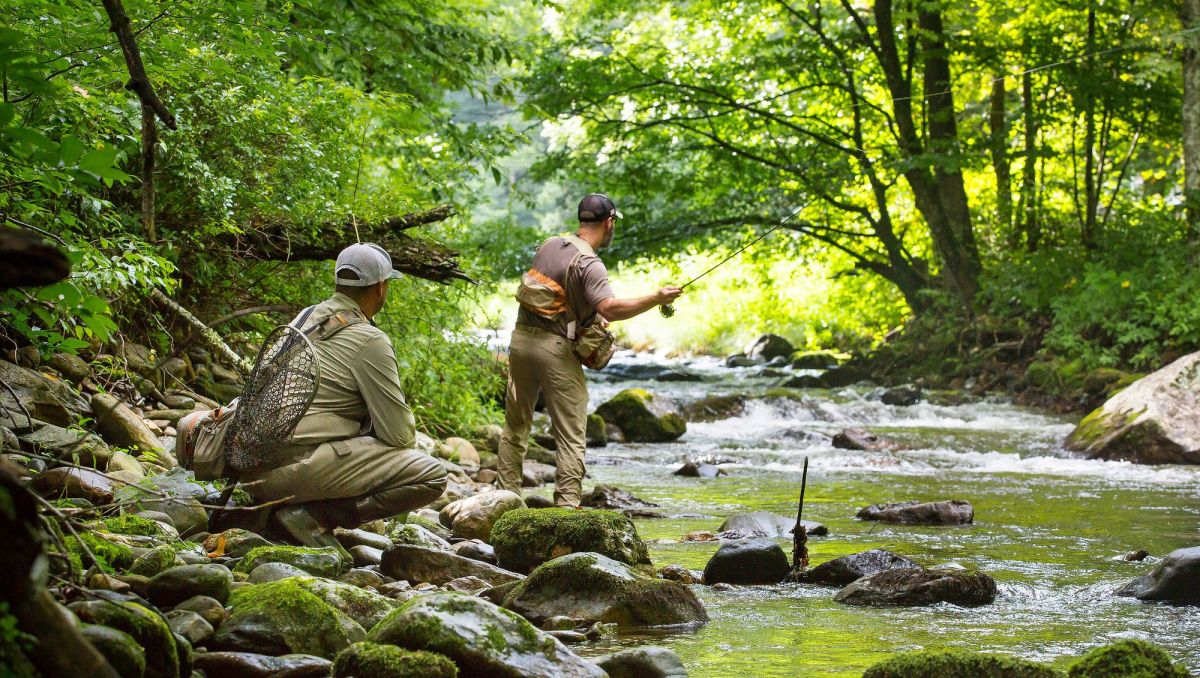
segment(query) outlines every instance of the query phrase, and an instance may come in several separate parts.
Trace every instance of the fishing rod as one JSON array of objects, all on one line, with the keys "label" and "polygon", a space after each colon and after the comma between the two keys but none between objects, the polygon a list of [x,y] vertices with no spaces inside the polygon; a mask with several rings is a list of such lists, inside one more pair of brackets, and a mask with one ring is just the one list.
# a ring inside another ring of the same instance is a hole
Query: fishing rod
[{"label": "fishing rod", "polygon": [[[683,284],[680,288],[682,290],[693,284],[765,238],[783,226],[803,212],[814,201],[810,200],[757,237],[728,256],[707,270]],[[661,315],[665,318],[671,318],[676,313],[673,304],[662,304],[659,309]]]}]

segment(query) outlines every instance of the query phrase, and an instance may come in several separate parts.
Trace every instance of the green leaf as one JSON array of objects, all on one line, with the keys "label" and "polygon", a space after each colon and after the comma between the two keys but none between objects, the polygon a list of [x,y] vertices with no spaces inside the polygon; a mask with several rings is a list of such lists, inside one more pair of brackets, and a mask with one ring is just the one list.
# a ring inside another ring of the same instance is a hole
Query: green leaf
[{"label": "green leaf", "polygon": [[115,161],[118,154],[118,150],[114,148],[105,148],[101,149],[95,149],[86,153],[79,161],[78,168],[96,175],[102,178],[107,173],[113,171]]}]

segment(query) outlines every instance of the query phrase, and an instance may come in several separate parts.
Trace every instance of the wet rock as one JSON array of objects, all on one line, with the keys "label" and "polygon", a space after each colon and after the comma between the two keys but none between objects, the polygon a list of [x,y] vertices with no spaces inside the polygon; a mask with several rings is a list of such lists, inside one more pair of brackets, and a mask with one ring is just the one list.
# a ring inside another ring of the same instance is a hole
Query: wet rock
[{"label": "wet rock", "polygon": [[328,659],[304,654],[286,654],[278,657],[246,652],[209,652],[197,655],[194,668],[212,678],[324,678],[329,675],[332,664]]},{"label": "wet rock", "polygon": [[348,563],[343,562],[341,554],[334,547],[318,548],[291,546],[260,546],[251,550],[238,563],[235,568],[236,572],[250,573],[259,565],[269,562],[284,563],[298,568],[316,576],[334,578],[347,568]]},{"label": "wet rock", "polygon": [[10,362],[0,360],[0,380],[9,386],[16,395],[15,402],[8,389],[0,389],[0,406],[7,411],[6,419],[12,423],[13,430],[20,433],[23,427],[28,427],[26,412],[34,419],[62,427],[69,427],[79,418],[90,411],[87,403],[66,383],[31,369],[20,367]]},{"label": "wet rock", "polygon": [[174,565],[176,558],[175,551],[169,546],[164,545],[154,548],[135,559],[129,569],[130,574],[152,577],[170,568]]},{"label": "wet rock", "polygon": [[256,566],[250,573],[246,581],[252,584],[261,584],[299,576],[307,576],[309,573],[293,565],[279,562],[269,562]]},{"label": "wet rock", "polygon": [[145,510],[158,511],[170,517],[173,524],[183,539],[208,529],[208,513],[197,498],[185,496],[183,497],[170,497],[162,499],[148,499],[140,500],[138,505]]},{"label": "wet rock", "polygon": [[84,622],[110,627],[128,634],[144,650],[146,678],[177,678],[180,668],[179,655],[174,636],[164,619],[151,609],[135,602],[102,600],[90,600],[73,603],[67,607]]},{"label": "wet rock", "polygon": [[973,520],[973,508],[969,501],[961,500],[947,500],[934,502],[907,501],[909,502],[875,504],[862,509],[856,514],[859,519],[893,523],[916,525],[956,525],[971,524]]},{"label": "wet rock", "polygon": [[192,646],[201,645],[214,633],[213,626],[197,613],[185,610],[173,610],[167,612],[164,616],[172,632],[184,637]]},{"label": "wet rock", "polygon": [[629,518],[619,513],[597,510],[550,509],[526,509],[509,512],[498,521],[492,531],[491,540],[501,566],[526,574],[545,561],[574,552],[594,552],[635,567],[651,564],[646,548]]},{"label": "wet rock", "polygon": [[174,609],[178,611],[188,611],[197,613],[215,629],[224,621],[226,614],[223,604],[211,596],[196,595],[176,605]]},{"label": "wet rock", "polygon": [[724,471],[717,466],[711,464],[699,463],[689,460],[672,474],[678,476],[685,477],[714,478],[722,475],[726,475]]},{"label": "wet rock", "polygon": [[546,631],[567,630],[573,630],[584,625],[584,620],[562,615],[557,615],[548,618],[541,622],[541,628]]},{"label": "wet rock", "polygon": [[869,379],[869,375],[865,370],[850,366],[839,366],[827,370],[819,377],[821,384],[826,388],[840,388],[852,385]]},{"label": "wet rock", "polygon": [[[187,412],[194,411],[197,407],[197,403],[195,399],[187,395],[176,393],[170,393],[164,396],[163,403],[171,410],[179,410]],[[173,423],[185,415],[181,415],[174,419]]]},{"label": "wet rock", "polygon": [[1124,677],[1169,678],[1185,678],[1191,674],[1184,666],[1173,664],[1170,656],[1160,648],[1142,640],[1126,639],[1093,650],[1070,666],[1067,672],[1068,678],[1120,678]]},{"label": "wet rock", "polygon": [[377,565],[381,562],[383,550],[363,545],[349,547],[348,551],[353,559],[354,566],[362,567],[373,565]]},{"label": "wet rock", "polygon": [[412,651],[389,645],[361,642],[353,645],[339,654],[333,666],[333,678],[455,678],[459,675],[457,668],[451,660],[443,655],[422,651]]},{"label": "wet rock", "polygon": [[626,491],[611,485],[599,484],[580,498],[580,505],[592,508],[613,510],[644,509],[659,508],[658,504],[647,502]]},{"label": "wet rock", "polygon": [[87,362],[77,356],[60,352],[52,355],[47,361],[47,365],[60,373],[63,377],[72,382],[77,384],[89,376],[90,372]]},{"label": "wet rock", "polygon": [[103,439],[111,445],[119,447],[138,450],[144,454],[153,454],[162,450],[162,446],[157,436],[147,425],[140,415],[135,413],[117,397],[107,393],[98,393],[91,398],[91,406],[95,414],[96,426]]},{"label": "wet rock", "polygon": [[606,671],[610,678],[687,678],[688,673],[679,656],[673,650],[656,646],[642,646],[624,650],[608,655],[596,658],[596,664]]},{"label": "wet rock", "polygon": [[389,539],[395,544],[405,544],[419,546],[439,550],[448,550],[452,547],[447,540],[432,532],[421,525],[409,522],[392,525],[388,533]]},{"label": "wet rock", "polygon": [[397,544],[384,552],[380,570],[384,575],[395,579],[413,582],[427,582],[439,586],[459,577],[475,576],[494,585],[522,579],[521,575],[486,563],[461,556],[449,551],[433,550],[418,546]]},{"label": "wet rock", "polygon": [[[723,539],[737,539],[755,537],[791,537],[795,526],[795,519],[763,511],[747,513],[733,514],[724,521],[718,531],[718,536]],[[828,529],[822,524],[812,521],[802,521],[809,536],[822,536],[828,534]]]},{"label": "wet rock", "polygon": [[599,678],[605,675],[601,669],[571,653],[563,644],[515,614],[479,598],[452,593],[434,593],[411,600],[374,627],[366,640],[414,650],[426,650],[450,657],[464,676],[474,675],[501,678]]},{"label": "wet rock", "polygon": [[503,605],[537,624],[555,616],[566,616],[591,622],[600,621],[627,627],[669,625],[708,621],[707,613],[690,589],[676,582],[651,577],[635,572],[628,566],[596,553],[574,553],[547,562],[539,566],[505,598]]},{"label": "wet rock", "polygon": [[867,551],[831,560],[816,566],[804,573],[802,581],[809,583],[844,586],[860,578],[891,569],[920,568],[921,566],[909,559],[886,550],[873,549]]},{"label": "wet rock", "polygon": [[724,363],[726,367],[734,368],[741,367],[752,367],[760,365],[765,361],[760,358],[751,358],[741,352],[727,357]]},{"label": "wet rock", "polygon": [[386,549],[392,545],[392,540],[384,535],[362,529],[349,529],[337,528],[333,531],[335,537],[343,547],[348,548],[361,545],[380,550]]},{"label": "wet rock", "polygon": [[554,501],[548,497],[537,495],[528,495],[524,498],[527,508],[532,509],[537,509],[554,508]]},{"label": "wet rock", "polygon": [[501,516],[510,511],[525,508],[525,504],[519,494],[505,490],[494,490],[455,501],[443,508],[440,513],[440,519],[442,524],[452,529],[453,536],[465,539],[488,539],[494,524]]},{"label": "wet rock", "polygon": [[396,607],[395,603],[390,599],[373,591],[366,590],[347,583],[309,576],[304,576],[293,579],[285,580],[288,584],[293,584],[318,597],[327,604],[348,616],[365,629],[369,629],[381,620]]},{"label": "wet rock", "polygon": [[909,385],[905,385],[886,390],[880,398],[883,403],[888,405],[905,407],[917,404],[921,399],[922,393],[919,387]]},{"label": "wet rock", "polygon": [[365,589],[369,589],[373,590],[385,584],[387,580],[379,573],[375,570],[363,568],[354,568],[341,577],[338,581]]},{"label": "wet rock", "polygon": [[60,467],[43,472],[33,479],[31,486],[34,491],[45,497],[54,499],[63,498],[80,498],[85,499],[96,505],[112,503],[114,495],[114,482],[100,473],[85,469]]},{"label": "wet rock", "polygon": [[1121,559],[1127,562],[1139,562],[1144,560],[1149,557],[1149,553],[1146,549],[1141,549],[1136,551],[1125,554]]},{"label": "wet rock", "polygon": [[832,440],[832,445],[837,449],[858,450],[877,452],[899,450],[904,448],[900,444],[880,436],[865,429],[859,428],[847,428],[835,435]]},{"label": "wet rock", "polygon": [[664,579],[677,582],[685,585],[700,584],[704,581],[702,572],[691,570],[684,567],[678,564],[672,564],[662,568],[659,572],[659,576]]},{"label": "wet rock", "polygon": [[827,388],[827,386],[819,377],[811,375],[797,375],[785,379],[778,384],[783,388],[810,389]]},{"label": "wet rock", "polygon": [[1147,601],[1163,601],[1183,605],[1200,605],[1200,546],[1174,550],[1169,554],[1149,573],[1130,582],[1115,593],[1120,596],[1130,596]]},{"label": "wet rock", "polygon": [[608,445],[608,440],[606,424],[603,418],[599,415],[593,413],[588,415],[586,424],[585,437],[587,447],[592,448],[604,447]]},{"label": "wet rock", "polygon": [[346,614],[330,605],[302,585],[298,577],[240,588],[231,594],[229,603],[230,615],[209,642],[211,649],[274,655],[296,653],[313,655],[329,659],[348,646],[363,639],[365,633],[361,626]]},{"label": "wet rock", "polygon": [[87,584],[89,588],[113,591],[119,593],[126,593],[130,592],[132,587],[127,583],[119,579],[115,576],[106,574],[101,572],[96,572],[88,578]]},{"label": "wet rock", "polygon": [[749,345],[745,352],[748,358],[768,361],[778,357],[788,358],[795,350],[791,343],[781,336],[769,333],[762,335]]},{"label": "wet rock", "polygon": [[74,430],[34,420],[34,428],[16,436],[17,444],[23,449],[69,462],[101,469],[106,469],[114,453],[105,442],[94,434]]},{"label": "wet rock", "polygon": [[451,591],[468,594],[474,594],[492,587],[490,583],[482,580],[474,576],[467,576],[451,580],[442,586],[442,590]]},{"label": "wet rock", "polygon": [[83,637],[97,649],[121,678],[139,678],[145,674],[146,662],[144,650],[132,636],[115,628],[101,625],[84,624],[81,630]]},{"label": "wet rock", "polygon": [[986,654],[961,650],[940,650],[911,652],[895,656],[873,665],[864,672],[863,678],[931,678],[937,676],[964,678],[1056,678],[1062,675],[1051,666],[996,654]]},{"label": "wet rock", "polygon": [[989,575],[956,569],[901,568],[887,570],[856,580],[837,593],[833,600],[851,605],[881,607],[896,606],[922,606],[945,602],[965,607],[974,607],[989,604],[994,601],[997,591],[995,582]]},{"label": "wet rock", "polygon": [[686,432],[686,423],[681,411],[674,401],[641,389],[625,389],[596,409],[596,413],[620,428],[627,442],[669,442],[677,439]]},{"label": "wet rock", "polygon": [[480,540],[469,540],[454,544],[451,548],[457,555],[491,564],[499,564],[493,547],[490,545]]},{"label": "wet rock", "polygon": [[1093,459],[1122,460],[1148,464],[1200,464],[1200,422],[1195,415],[1195,388],[1200,381],[1200,352],[1187,355],[1133,383],[1086,416],[1066,440],[1066,447]]},{"label": "wet rock", "polygon": [[718,396],[708,396],[696,401],[686,404],[683,408],[685,418],[690,422],[709,422],[732,418],[743,415],[746,411],[750,398],[744,395],[720,395]]},{"label": "wet rock", "polygon": [[705,566],[703,577],[704,583],[709,585],[724,583],[748,585],[753,584],[776,584],[783,581],[789,570],[789,562],[781,547],[772,540],[760,538],[725,541]]},{"label": "wet rock", "polygon": [[221,602],[228,600],[233,580],[232,572],[224,566],[216,564],[205,564],[201,565],[185,565],[171,568],[151,578],[149,584],[150,601],[159,606],[171,606],[198,595],[208,596]]}]

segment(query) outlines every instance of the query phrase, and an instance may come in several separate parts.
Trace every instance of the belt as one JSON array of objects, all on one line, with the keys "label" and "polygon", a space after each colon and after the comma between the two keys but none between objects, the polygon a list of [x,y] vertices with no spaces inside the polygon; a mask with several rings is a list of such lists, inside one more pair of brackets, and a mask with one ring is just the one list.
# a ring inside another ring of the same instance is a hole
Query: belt
[{"label": "belt", "polygon": [[543,334],[562,337],[560,333],[543,327],[519,323],[514,326],[514,331],[532,334]]}]

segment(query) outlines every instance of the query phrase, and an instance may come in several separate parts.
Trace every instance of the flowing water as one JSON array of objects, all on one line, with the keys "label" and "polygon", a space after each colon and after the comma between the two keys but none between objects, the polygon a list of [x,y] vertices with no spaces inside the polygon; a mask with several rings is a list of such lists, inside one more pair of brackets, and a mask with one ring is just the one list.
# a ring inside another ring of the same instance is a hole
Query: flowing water
[{"label": "flowing water", "polygon": [[[1200,544],[1200,468],[1081,460],[1060,448],[1074,420],[1031,411],[998,400],[891,407],[878,401],[879,389],[857,387],[831,391],[805,390],[801,399],[757,398],[744,415],[710,423],[692,423],[679,442],[614,445],[588,452],[590,482],[614,484],[660,506],[668,518],[635,521],[657,567],[672,563],[702,570],[718,543],[682,543],[679,537],[692,530],[716,530],[726,515],[760,509],[795,516],[803,456],[810,460],[804,518],[827,524],[829,536],[809,538],[811,564],[873,548],[886,548],[929,566],[954,563],[978,568],[996,578],[1000,592],[993,605],[971,609],[950,606],[881,609],[846,606],[832,601],[836,589],[802,585],[746,587],[727,592],[695,587],[712,620],[698,628],[630,635],[580,649],[590,655],[650,642],[675,649],[693,676],[856,676],[873,663],[905,650],[956,648],[1015,655],[1064,667],[1091,648],[1123,638],[1141,638],[1158,644],[1194,672],[1200,672],[1200,609],[1144,603],[1111,595],[1121,584],[1145,572],[1172,549]],[[762,368],[725,369],[718,362],[701,360],[685,365],[705,380],[692,383],[615,380],[602,374],[590,373],[592,408],[624,388],[638,386],[685,401],[716,394],[764,395],[780,378],[762,376]],[[975,505],[975,524],[964,527],[908,527],[864,522],[853,517],[859,508],[876,502],[965,498]],[[906,445],[902,452],[865,452],[834,449],[829,436],[849,426],[863,426]],[[671,474],[688,455],[721,457],[728,475],[712,479],[680,478]],[[1153,556],[1142,562],[1124,562],[1121,555],[1146,548]],[[647,356],[622,356],[613,364],[645,364]],[[779,540],[790,555],[790,540]]]}]

